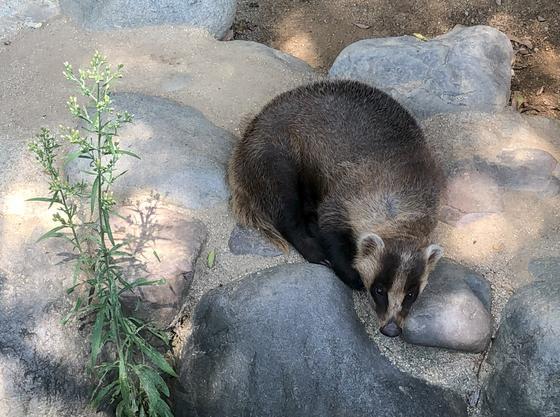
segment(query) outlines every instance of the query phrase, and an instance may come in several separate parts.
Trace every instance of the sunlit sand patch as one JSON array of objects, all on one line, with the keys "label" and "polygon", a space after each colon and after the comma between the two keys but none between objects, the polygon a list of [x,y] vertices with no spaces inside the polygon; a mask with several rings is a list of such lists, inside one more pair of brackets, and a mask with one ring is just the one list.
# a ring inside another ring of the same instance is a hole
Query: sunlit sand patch
[{"label": "sunlit sand patch", "polygon": [[299,32],[300,33],[295,33],[279,45],[279,49],[300,59],[308,63],[312,66],[316,66],[318,61],[318,54],[315,43],[309,33]]}]

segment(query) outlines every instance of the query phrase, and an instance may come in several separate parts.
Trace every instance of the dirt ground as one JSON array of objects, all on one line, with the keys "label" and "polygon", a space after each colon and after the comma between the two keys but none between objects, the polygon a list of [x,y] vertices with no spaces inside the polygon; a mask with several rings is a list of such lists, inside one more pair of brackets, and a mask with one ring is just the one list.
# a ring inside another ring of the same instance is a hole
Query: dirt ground
[{"label": "dirt ground", "polygon": [[453,1],[417,0],[239,0],[234,29],[234,38],[257,41],[289,53],[304,60],[317,69],[327,71],[341,50],[351,43],[366,38],[408,35],[419,33],[428,38],[443,34],[458,24],[465,25],[485,24],[497,28],[510,36],[516,53],[516,58],[513,67],[512,91],[513,103],[520,111],[560,119],[560,0],[463,0]]}]

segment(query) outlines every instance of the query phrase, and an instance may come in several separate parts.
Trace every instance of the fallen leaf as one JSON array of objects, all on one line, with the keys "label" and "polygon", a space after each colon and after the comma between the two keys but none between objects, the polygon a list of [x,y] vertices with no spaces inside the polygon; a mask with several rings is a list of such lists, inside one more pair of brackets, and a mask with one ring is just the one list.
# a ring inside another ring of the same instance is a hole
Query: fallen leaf
[{"label": "fallen leaf", "polygon": [[536,93],[537,96],[541,95],[542,93],[543,95],[544,90],[544,86],[541,86],[539,90]]},{"label": "fallen leaf", "polygon": [[534,47],[534,46],[530,40],[526,38],[519,38],[513,35],[509,34],[507,34],[507,35],[511,42],[512,41],[521,46],[525,46],[527,48],[532,50]]},{"label": "fallen leaf", "polygon": [[215,263],[215,252],[216,251],[212,250],[208,253],[207,262],[208,269],[209,268],[213,268],[213,267]]},{"label": "fallen leaf", "polygon": [[495,244],[492,247],[493,250],[499,252],[503,251],[505,248],[505,244],[502,242]]},{"label": "fallen leaf", "polygon": [[526,104],[526,101],[520,91],[514,91],[512,94],[512,105],[513,109],[517,111],[521,111],[522,107]]},{"label": "fallen leaf", "polygon": [[547,19],[542,16],[538,15],[537,18],[538,21],[541,22],[545,22],[546,20]]},{"label": "fallen leaf", "polygon": [[420,40],[425,42],[429,40],[428,38],[427,38],[423,35],[419,33],[413,33],[413,36]]},{"label": "fallen leaf", "polygon": [[153,254],[159,263],[161,263],[161,259],[156,251],[157,250],[153,250]]},{"label": "fallen leaf", "polygon": [[368,29],[372,26],[370,25],[359,23],[354,22],[353,24],[359,28],[362,29]]}]

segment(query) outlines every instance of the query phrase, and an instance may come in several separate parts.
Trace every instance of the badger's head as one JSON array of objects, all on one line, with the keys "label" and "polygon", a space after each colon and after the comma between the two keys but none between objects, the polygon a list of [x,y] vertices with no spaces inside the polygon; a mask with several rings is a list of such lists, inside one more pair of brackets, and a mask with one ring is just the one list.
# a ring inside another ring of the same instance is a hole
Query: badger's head
[{"label": "badger's head", "polygon": [[416,240],[396,239],[389,239],[385,241],[377,235],[372,233],[360,237],[357,246],[357,253],[354,263],[354,267],[359,273],[367,289],[373,298],[375,304],[375,308],[381,324],[380,330],[382,334],[391,337],[400,336],[402,324],[412,305],[426,285],[429,274],[443,254],[443,249],[436,244],[420,245]]}]

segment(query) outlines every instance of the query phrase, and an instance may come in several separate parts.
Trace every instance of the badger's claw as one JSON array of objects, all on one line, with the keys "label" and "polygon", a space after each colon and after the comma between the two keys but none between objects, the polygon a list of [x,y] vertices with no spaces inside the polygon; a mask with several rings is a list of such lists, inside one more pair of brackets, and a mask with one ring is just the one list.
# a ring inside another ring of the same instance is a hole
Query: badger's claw
[{"label": "badger's claw", "polygon": [[327,267],[332,269],[332,266],[329,260],[327,259],[324,259],[318,263],[320,264]]}]

